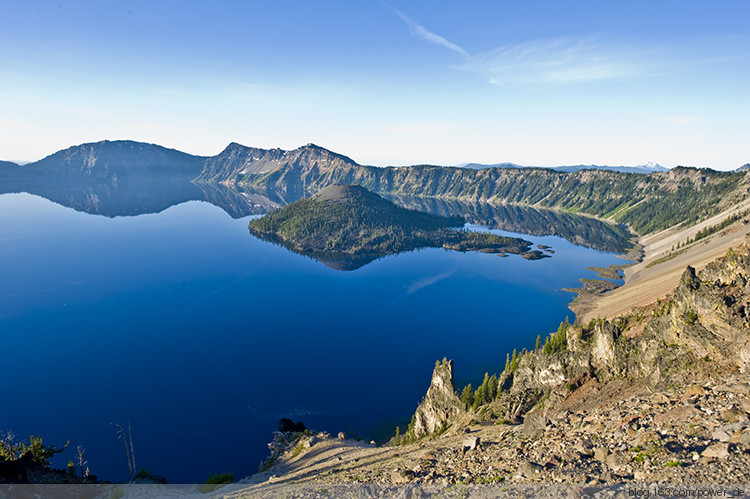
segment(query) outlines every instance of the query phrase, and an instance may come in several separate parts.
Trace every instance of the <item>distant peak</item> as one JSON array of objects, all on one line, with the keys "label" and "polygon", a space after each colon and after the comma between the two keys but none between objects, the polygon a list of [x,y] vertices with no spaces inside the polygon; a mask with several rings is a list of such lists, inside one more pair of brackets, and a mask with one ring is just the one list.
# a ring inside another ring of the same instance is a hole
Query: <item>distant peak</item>
[{"label": "distant peak", "polygon": [[249,149],[248,147],[243,145],[236,142],[230,142],[225,148],[222,152],[229,152],[239,150],[244,150]]},{"label": "distant peak", "polygon": [[303,152],[305,151],[326,152],[330,152],[330,151],[324,148],[313,143],[308,143],[290,152],[295,153]]},{"label": "distant peak", "polygon": [[655,162],[648,162],[637,167],[641,168],[656,171],[665,171],[668,169]]}]

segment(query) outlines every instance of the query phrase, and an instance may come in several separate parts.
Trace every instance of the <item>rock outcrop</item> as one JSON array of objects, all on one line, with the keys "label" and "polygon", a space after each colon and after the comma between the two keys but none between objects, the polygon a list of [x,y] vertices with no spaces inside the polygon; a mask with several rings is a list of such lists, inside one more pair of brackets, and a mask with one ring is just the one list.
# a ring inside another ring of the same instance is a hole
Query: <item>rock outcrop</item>
[{"label": "rock outcrop", "polygon": [[453,360],[444,359],[435,365],[430,386],[423,401],[419,405],[415,413],[411,427],[414,437],[418,438],[439,432],[444,429],[451,422],[465,409],[463,404],[455,392],[453,376]]},{"label": "rock outcrop", "polygon": [[686,269],[678,286],[668,298],[610,321],[594,320],[586,325],[566,325],[547,339],[548,346],[519,355],[518,361],[500,376],[500,384],[505,390],[491,406],[491,414],[507,418],[514,416],[519,399],[524,401],[521,413],[534,407],[538,410],[548,410],[567,399],[578,388],[590,380],[601,383],[619,380],[643,383],[652,390],[663,389],[683,377],[686,365],[695,370],[710,370],[715,366],[739,372],[750,371],[750,253],[746,247],[736,253],[731,250],[723,257],[709,265],[699,274],[690,266]]},{"label": "rock outcrop", "polygon": [[[592,403],[590,397],[574,396],[581,386],[598,386],[625,381],[629,384],[641,384],[654,392],[684,382],[688,371],[690,375],[710,374],[718,369],[741,373],[750,372],[750,249],[742,247],[737,253],[733,251],[709,265],[699,275],[691,266],[686,269],[678,286],[668,298],[610,321],[594,320],[587,324],[563,325],[547,338],[544,346],[532,351],[522,351],[498,378],[500,390],[478,412],[477,417],[487,420],[512,421],[525,414],[544,414],[560,408],[580,408]],[[436,364],[431,385],[424,400],[417,409],[410,430],[414,439],[434,433],[451,425],[465,410],[453,387],[451,361]]]}]

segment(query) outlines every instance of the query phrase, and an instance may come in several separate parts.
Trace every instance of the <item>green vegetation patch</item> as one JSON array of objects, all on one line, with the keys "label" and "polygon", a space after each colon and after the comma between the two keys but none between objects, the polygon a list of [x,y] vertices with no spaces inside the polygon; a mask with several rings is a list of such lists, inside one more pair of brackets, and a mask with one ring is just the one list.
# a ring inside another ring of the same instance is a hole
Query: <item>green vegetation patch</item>
[{"label": "green vegetation patch", "polygon": [[204,482],[204,483],[199,486],[199,490],[203,493],[212,492],[216,490],[222,486],[227,484],[234,483],[235,479],[233,473],[229,472],[219,474],[215,473],[210,475]]}]

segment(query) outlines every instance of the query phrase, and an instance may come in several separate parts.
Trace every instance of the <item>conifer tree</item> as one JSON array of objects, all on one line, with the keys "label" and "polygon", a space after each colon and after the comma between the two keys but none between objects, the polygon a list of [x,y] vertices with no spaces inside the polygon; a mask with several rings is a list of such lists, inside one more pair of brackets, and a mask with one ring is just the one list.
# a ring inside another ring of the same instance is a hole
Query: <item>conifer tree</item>
[{"label": "conifer tree", "polygon": [[517,349],[514,349],[512,355],[510,365],[510,371],[511,373],[515,371],[517,367],[518,359]]},{"label": "conifer tree", "polygon": [[498,381],[497,377],[494,373],[487,381],[487,387],[485,391],[485,398],[488,403],[495,399],[497,393],[498,385]]},{"label": "conifer tree", "polygon": [[473,406],[474,402],[474,390],[471,383],[470,383],[464,387],[461,394],[460,398],[468,411]]},{"label": "conifer tree", "polygon": [[480,385],[477,389],[474,395],[473,410],[477,411],[481,405],[483,405],[485,401],[484,387]]}]

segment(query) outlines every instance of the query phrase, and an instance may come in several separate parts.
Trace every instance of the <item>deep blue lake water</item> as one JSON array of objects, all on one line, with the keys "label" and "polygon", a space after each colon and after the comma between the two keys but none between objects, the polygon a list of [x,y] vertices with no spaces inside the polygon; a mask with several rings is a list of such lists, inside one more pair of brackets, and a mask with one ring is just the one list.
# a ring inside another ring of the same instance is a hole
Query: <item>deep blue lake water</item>
[{"label": "deep blue lake water", "polygon": [[0,194],[0,348],[5,379],[0,416],[0,431],[11,430],[20,438],[41,434],[46,444],[71,444],[54,464],[64,467],[77,445],[84,446],[91,471],[106,480],[126,480],[128,471],[124,449],[110,423],[132,424],[137,467],[165,476],[171,484],[203,481],[210,473],[232,471],[238,478],[255,472],[281,416],[303,421],[310,428],[358,435],[367,439],[392,433],[397,424],[407,422],[428,387],[435,359],[454,358],[457,386],[480,382],[484,372],[501,372],[508,351],[533,347],[537,335],[553,331],[569,312],[566,306],[574,296],[561,288],[579,286],[578,278],[595,276],[584,268],[622,262],[612,254],[576,246],[558,237],[521,236],[554,249],[554,257],[538,261],[484,254],[428,249],[385,257],[355,271],[342,272],[249,235],[246,218],[234,219],[212,204],[192,200],[156,214],[109,218],[77,212],[31,194]]}]

